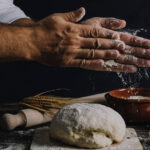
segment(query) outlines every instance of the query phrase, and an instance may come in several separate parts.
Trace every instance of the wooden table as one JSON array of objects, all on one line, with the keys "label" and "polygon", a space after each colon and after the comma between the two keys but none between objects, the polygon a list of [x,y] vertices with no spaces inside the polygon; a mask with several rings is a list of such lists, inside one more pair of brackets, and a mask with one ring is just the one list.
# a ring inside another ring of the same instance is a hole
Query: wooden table
[{"label": "wooden table", "polygon": [[[39,127],[39,126],[36,127],[27,129],[23,129],[19,128],[13,131],[9,132],[0,130],[0,150],[14,150],[12,149],[19,150],[30,150],[30,147],[34,133],[35,129]],[[138,137],[141,142],[143,146],[144,150],[150,150],[150,124],[135,125],[131,124],[133,125],[129,124],[131,125],[127,125],[127,127],[131,127],[135,129],[138,135]],[[13,104],[0,104],[0,114],[2,114],[6,112],[10,112],[13,113],[15,112],[19,109],[17,105]],[[45,125],[47,125],[46,123]],[[42,126],[44,126],[43,124]]]}]

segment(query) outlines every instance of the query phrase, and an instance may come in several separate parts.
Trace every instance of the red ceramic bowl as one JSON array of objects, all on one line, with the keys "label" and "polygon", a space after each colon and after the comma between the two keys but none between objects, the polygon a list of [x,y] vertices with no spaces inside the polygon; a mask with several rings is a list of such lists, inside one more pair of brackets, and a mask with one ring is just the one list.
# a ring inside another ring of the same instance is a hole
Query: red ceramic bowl
[{"label": "red ceramic bowl", "polygon": [[124,89],[120,89],[114,90],[106,94],[106,98],[109,105],[111,107],[120,113],[127,123],[128,122],[150,122],[150,88],[128,88]]}]

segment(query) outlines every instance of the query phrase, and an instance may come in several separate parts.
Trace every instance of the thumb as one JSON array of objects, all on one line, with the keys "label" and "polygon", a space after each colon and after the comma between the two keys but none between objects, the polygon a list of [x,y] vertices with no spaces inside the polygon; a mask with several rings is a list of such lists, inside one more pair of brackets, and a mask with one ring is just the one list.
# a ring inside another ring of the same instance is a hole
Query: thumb
[{"label": "thumb", "polygon": [[125,27],[126,25],[126,21],[124,20],[119,19],[115,18],[108,18],[94,17],[95,18],[91,18],[81,22],[81,24],[83,24],[99,27],[103,27],[109,29],[121,29]]},{"label": "thumb", "polygon": [[124,20],[113,18],[103,18],[102,21],[103,19],[102,24],[102,26],[106,28],[113,29],[121,29],[125,27],[126,25],[126,21]]},{"label": "thumb", "polygon": [[77,10],[66,13],[63,13],[62,17],[67,21],[71,22],[75,22],[74,23],[79,21],[84,17],[85,13],[85,9],[82,7],[78,9]]}]

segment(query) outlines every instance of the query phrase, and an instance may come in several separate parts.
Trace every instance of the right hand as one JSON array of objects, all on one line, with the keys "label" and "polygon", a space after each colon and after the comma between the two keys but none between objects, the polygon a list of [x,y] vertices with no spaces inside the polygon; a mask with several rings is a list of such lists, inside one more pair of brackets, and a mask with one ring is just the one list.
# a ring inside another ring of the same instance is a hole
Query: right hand
[{"label": "right hand", "polygon": [[[119,50],[123,50],[125,46],[123,42],[116,40],[119,39],[119,34],[116,32],[105,28],[95,27],[89,25],[77,24],[74,23],[78,22],[84,15],[86,11],[82,8],[75,11],[67,13],[57,13],[50,16],[42,20],[35,25],[34,30],[34,49],[30,53],[30,58],[28,59],[44,64],[51,66],[74,67],[78,67],[86,69],[101,71],[108,71],[104,64],[104,60],[113,60],[117,59],[120,55]],[[138,69],[134,66],[130,65],[126,65],[125,67],[121,67],[113,70],[113,71],[128,72],[134,72]]]},{"label": "right hand", "polygon": [[[108,67],[108,70],[114,71],[115,70],[119,70],[119,68],[124,68],[126,64],[127,65],[133,65],[139,67],[150,67],[150,40],[146,39],[126,33],[120,32],[117,33],[120,35],[120,40],[124,42],[126,44],[125,49],[123,49],[119,51],[121,53],[119,57],[114,61],[117,63],[118,63],[118,67]],[[118,19],[114,18],[107,18],[96,17],[92,18],[82,21],[81,24],[90,25],[94,27],[101,27],[109,29],[121,29],[125,27],[126,26],[126,22],[123,20]]]}]

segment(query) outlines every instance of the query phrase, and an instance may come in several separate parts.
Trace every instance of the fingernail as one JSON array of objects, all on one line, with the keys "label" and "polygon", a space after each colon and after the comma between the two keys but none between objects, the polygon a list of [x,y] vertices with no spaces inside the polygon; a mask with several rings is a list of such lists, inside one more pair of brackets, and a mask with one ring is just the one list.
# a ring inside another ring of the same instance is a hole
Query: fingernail
[{"label": "fingernail", "polygon": [[83,7],[80,8],[75,11],[77,11],[77,15],[80,16],[80,14],[82,18],[84,16],[86,12],[85,13],[85,8]]},{"label": "fingernail", "polygon": [[109,23],[110,27],[111,26],[119,27],[121,25],[119,21],[117,20],[111,20]]},{"label": "fingernail", "polygon": [[111,54],[113,57],[118,57],[119,56],[119,52],[115,51],[112,51]]}]

